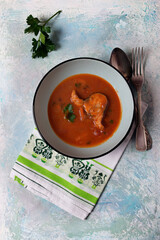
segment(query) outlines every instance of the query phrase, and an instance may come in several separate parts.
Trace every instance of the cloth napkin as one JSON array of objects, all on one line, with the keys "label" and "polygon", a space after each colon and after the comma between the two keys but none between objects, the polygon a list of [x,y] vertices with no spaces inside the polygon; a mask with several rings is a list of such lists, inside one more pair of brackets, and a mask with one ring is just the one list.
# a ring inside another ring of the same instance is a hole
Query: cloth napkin
[{"label": "cloth napkin", "polygon": [[[35,128],[22,151],[18,157],[11,171],[10,176],[13,180],[21,185],[33,193],[53,203],[73,215],[81,219],[86,219],[93,209],[97,202],[102,192],[122,155],[135,129],[135,122],[134,122],[130,131],[126,138],[116,149],[104,156],[99,158],[89,160],[73,159],[58,153],[45,143],[45,142],[40,136],[37,130]],[[148,106],[147,105],[143,103],[142,108],[143,114]]]}]

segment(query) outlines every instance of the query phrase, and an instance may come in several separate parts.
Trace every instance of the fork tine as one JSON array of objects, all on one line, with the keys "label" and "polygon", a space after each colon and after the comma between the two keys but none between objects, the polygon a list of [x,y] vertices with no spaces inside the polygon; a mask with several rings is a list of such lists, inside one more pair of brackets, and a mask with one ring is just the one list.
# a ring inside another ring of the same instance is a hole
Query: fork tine
[{"label": "fork tine", "polygon": [[141,60],[140,47],[138,47],[138,66],[137,75],[140,75],[140,70],[141,64]]},{"label": "fork tine", "polygon": [[137,46],[135,49],[135,75],[137,75]]},{"label": "fork tine", "polygon": [[141,75],[145,74],[144,73],[143,68],[143,48],[142,46],[141,53]]},{"label": "fork tine", "polygon": [[134,48],[132,48],[132,74],[134,74]]}]

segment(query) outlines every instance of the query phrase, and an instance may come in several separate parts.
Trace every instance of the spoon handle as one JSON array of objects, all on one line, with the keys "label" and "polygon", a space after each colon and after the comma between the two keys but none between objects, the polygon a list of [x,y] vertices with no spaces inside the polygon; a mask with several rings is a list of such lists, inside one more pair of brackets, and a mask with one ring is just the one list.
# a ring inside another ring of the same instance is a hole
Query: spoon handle
[{"label": "spoon handle", "polygon": [[146,151],[147,149],[147,138],[145,129],[142,118],[141,105],[141,89],[142,88],[138,89],[137,94],[138,99],[137,110],[137,119],[138,123],[137,121],[136,136],[136,149],[140,151]]},{"label": "spoon handle", "polygon": [[152,138],[146,127],[145,128],[146,137],[147,143],[147,150],[150,150],[152,147]]}]

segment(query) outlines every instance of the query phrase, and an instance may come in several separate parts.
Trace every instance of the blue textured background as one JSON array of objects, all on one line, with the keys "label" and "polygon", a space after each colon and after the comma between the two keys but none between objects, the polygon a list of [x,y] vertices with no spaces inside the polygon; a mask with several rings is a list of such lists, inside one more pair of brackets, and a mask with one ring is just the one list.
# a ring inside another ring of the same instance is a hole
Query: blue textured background
[{"label": "blue textured background", "polygon": [[[160,240],[160,234],[160,126],[160,114],[159,101],[160,75],[159,71],[160,55],[160,42],[159,38],[160,22],[160,0],[111,0],[67,0],[44,0],[25,1],[19,0],[0,0],[0,7],[0,115],[0,206],[0,240],[46,240],[55,239],[60,240],[64,239],[101,240],[129,240]],[[135,137],[134,135],[97,205],[87,221],[82,221],[72,216],[50,203],[30,193],[10,180],[9,175],[14,162],[25,143],[34,126],[32,114],[32,100],[37,85],[45,73],[55,65],[69,58],[87,56],[99,58],[108,61],[113,48],[118,46],[130,55],[132,47],[143,46],[145,50],[146,63],[145,68],[145,84],[143,88],[143,100],[149,104],[145,117],[145,123],[153,138],[153,149],[145,153],[135,151]],[[39,17],[48,17],[60,9],[64,10],[61,14],[51,25],[55,33],[58,49],[44,59],[32,59],[30,50],[32,36],[23,33],[26,26],[25,19],[30,14]]]}]

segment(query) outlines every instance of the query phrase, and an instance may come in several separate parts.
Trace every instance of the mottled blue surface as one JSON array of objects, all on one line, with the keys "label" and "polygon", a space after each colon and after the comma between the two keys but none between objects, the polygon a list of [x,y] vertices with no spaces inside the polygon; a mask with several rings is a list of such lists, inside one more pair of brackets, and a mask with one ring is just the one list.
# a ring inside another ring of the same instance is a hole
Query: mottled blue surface
[{"label": "mottled blue surface", "polygon": [[[160,0],[143,0],[139,1],[129,0],[86,0],[76,1],[72,0],[46,1],[35,0],[21,1],[16,0],[12,1],[6,0],[0,2],[0,93],[0,143],[1,147],[0,156],[0,240],[20,240],[24,239],[31,240],[69,239],[96,240],[126,240],[130,239],[137,240],[160,240],[160,234],[160,129],[160,115],[159,102],[160,74],[159,70],[160,54],[160,42],[159,38],[160,20]],[[145,123],[153,138],[153,149],[147,152],[136,152],[135,147],[135,135],[133,137],[92,214],[86,221],[79,220],[50,203],[30,193],[10,180],[9,175],[14,162],[25,143],[34,126],[32,114],[32,102],[35,90],[43,75],[55,65],[69,58],[84,56],[94,57],[109,61],[111,50],[117,46],[123,49],[130,56],[132,47],[143,46],[145,50],[145,84],[143,88],[143,100],[149,104],[145,117]],[[32,37],[23,33],[25,26],[25,19],[30,14],[40,17],[48,17],[59,9],[63,10],[62,14],[58,17],[52,26],[55,32],[58,49],[44,59],[32,59],[30,50]]]}]

